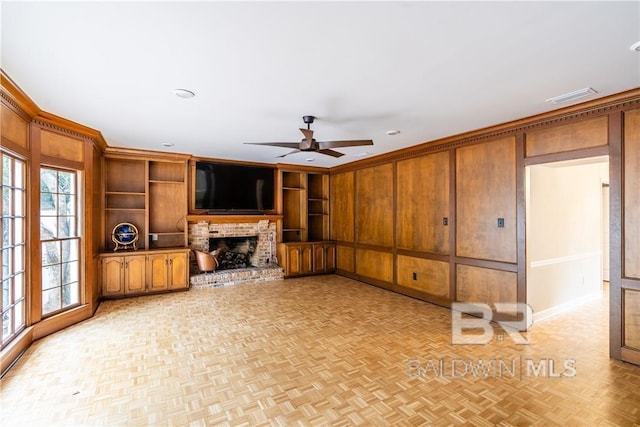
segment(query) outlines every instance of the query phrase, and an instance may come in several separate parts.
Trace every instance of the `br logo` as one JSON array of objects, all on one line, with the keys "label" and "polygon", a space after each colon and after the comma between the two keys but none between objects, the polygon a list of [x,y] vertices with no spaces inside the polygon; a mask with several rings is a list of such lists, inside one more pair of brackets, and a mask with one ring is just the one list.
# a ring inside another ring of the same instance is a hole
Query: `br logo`
[{"label": "br logo", "polygon": [[[528,340],[519,331],[526,331],[532,325],[533,312],[530,306],[524,303],[494,303],[494,311],[490,305],[483,303],[471,303],[453,302],[452,307],[452,344],[470,345],[487,344],[493,339],[494,329],[491,324],[495,313],[509,314],[517,320],[496,320],[496,322],[516,344],[529,344]],[[468,315],[463,318],[463,314]],[[464,333],[465,331],[474,333]]]}]

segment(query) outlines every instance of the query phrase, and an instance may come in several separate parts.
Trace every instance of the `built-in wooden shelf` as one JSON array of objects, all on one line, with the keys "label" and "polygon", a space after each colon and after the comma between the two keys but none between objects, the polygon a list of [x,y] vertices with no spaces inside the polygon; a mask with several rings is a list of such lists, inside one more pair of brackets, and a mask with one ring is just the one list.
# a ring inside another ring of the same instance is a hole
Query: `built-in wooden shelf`
[{"label": "built-in wooden shelf", "polygon": [[211,223],[244,223],[258,222],[263,220],[278,221],[282,219],[283,215],[187,215],[187,221],[192,222],[207,221]]}]

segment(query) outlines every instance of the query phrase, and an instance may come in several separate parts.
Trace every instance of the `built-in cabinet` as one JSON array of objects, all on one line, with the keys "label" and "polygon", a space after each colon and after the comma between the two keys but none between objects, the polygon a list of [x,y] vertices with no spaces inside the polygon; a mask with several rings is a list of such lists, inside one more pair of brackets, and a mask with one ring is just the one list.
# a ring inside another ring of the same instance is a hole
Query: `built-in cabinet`
[{"label": "built-in cabinet", "polygon": [[103,297],[116,297],[174,290],[188,289],[189,251],[187,247],[187,156],[143,155],[144,153],[121,150],[110,150],[104,157],[104,250],[112,250],[116,247],[111,237],[114,227],[121,222],[132,223],[139,232],[135,250],[128,249],[101,254],[101,284]]},{"label": "built-in cabinet", "polygon": [[282,243],[278,245],[278,258],[282,267],[284,268],[286,277],[290,277],[331,273],[335,271],[336,251],[336,247],[334,242],[327,241],[323,242],[296,242]]},{"label": "built-in cabinet", "polygon": [[322,274],[335,271],[335,243],[327,241],[329,237],[329,176],[326,172],[291,170],[280,170],[281,194],[281,202],[280,211],[283,215],[282,224],[278,248],[278,257],[280,264],[285,269],[285,277],[315,274]]},{"label": "built-in cabinet", "polygon": [[179,249],[105,253],[100,255],[101,263],[102,296],[106,298],[113,297],[119,297],[174,290],[186,290],[189,286],[188,268],[189,248]]}]

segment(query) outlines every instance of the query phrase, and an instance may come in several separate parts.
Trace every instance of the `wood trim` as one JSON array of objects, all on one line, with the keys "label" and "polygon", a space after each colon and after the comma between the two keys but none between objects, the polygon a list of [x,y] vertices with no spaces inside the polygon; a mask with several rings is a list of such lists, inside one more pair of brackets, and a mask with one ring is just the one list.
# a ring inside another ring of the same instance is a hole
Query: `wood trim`
[{"label": "wood trim", "polygon": [[465,265],[496,270],[518,273],[518,265],[514,263],[509,263],[497,261],[483,260],[470,258],[460,257],[456,257],[454,263],[456,265]]},{"label": "wood trim", "polygon": [[452,147],[449,151],[449,217],[448,221],[449,233],[450,270],[449,275],[450,280],[449,287],[449,294],[452,300],[455,300],[457,283],[457,269],[456,265],[457,253],[456,236],[457,200],[456,194],[457,186],[456,149]]},{"label": "wood trim", "polygon": [[526,137],[524,133],[516,134],[516,231],[517,247],[516,251],[517,263],[517,302],[527,303],[526,269],[527,264],[526,259],[526,171],[524,163],[525,157]]},{"label": "wood trim", "polygon": [[83,171],[85,170],[85,162],[80,162],[44,155],[40,155],[40,160],[39,165],[49,165],[58,167],[69,168],[78,170]]},{"label": "wood trim", "polygon": [[31,156],[28,175],[29,175],[29,203],[28,207],[29,219],[28,241],[30,242],[29,261],[30,280],[28,280],[25,290],[30,297],[29,309],[27,313],[27,325],[31,325],[35,324],[41,320],[41,310],[42,306],[41,295],[41,284],[42,274],[40,266],[40,262],[34,262],[41,259],[40,226],[40,213],[40,167],[41,163],[40,152],[41,135],[40,128],[32,122],[29,127],[31,150]]},{"label": "wood trim", "polygon": [[274,221],[279,221],[283,219],[283,215],[187,215],[186,218],[188,222],[208,221],[210,223],[241,223],[245,222],[249,223],[258,222],[264,220]]},{"label": "wood trim", "polygon": [[90,304],[84,304],[79,306],[42,320],[33,326],[33,338],[36,340],[46,336],[87,319],[91,317],[93,314]]},{"label": "wood trim", "polygon": [[640,280],[634,279],[622,278],[621,282],[621,286],[625,289],[635,290],[636,291],[640,291]]},{"label": "wood trim", "polygon": [[357,249],[371,250],[375,251],[388,253],[393,254],[394,252],[394,248],[389,246],[382,246],[363,243],[357,243],[357,242],[354,244],[354,248]]},{"label": "wood trim", "polygon": [[[328,168],[322,167],[302,165],[297,165],[281,163],[274,164],[277,169],[284,171],[303,172],[311,173],[328,174]],[[261,165],[274,167],[274,165],[270,164],[256,163],[256,165]],[[236,162],[243,164],[249,164],[246,162]]]},{"label": "wood trim", "polygon": [[108,147],[104,150],[105,158],[119,158],[143,160],[164,161],[182,162],[187,161],[192,158],[190,155],[178,153],[172,153],[148,150],[135,149],[119,147]]},{"label": "wood trim", "polygon": [[350,163],[330,168],[330,173],[337,173],[359,169],[393,161],[480,142],[489,139],[511,135],[531,129],[536,129],[554,126],[607,114],[640,105],[640,87],[631,90],[567,107],[512,121],[435,140]]},{"label": "wood trim", "polygon": [[3,137],[1,137],[0,150],[5,151],[7,150],[15,154],[24,159],[29,158],[31,155],[30,151],[14,143]]},{"label": "wood trim", "polygon": [[34,340],[33,333],[34,327],[28,327],[23,331],[4,348],[0,353],[0,378],[4,375],[23,353],[27,350]]},{"label": "wood trim", "polygon": [[609,308],[610,314],[609,326],[610,352],[610,358],[621,359],[622,337],[622,296],[621,287],[623,250],[622,233],[622,228],[624,211],[622,201],[622,181],[623,177],[622,156],[622,146],[623,116],[622,112],[611,113],[609,120],[609,169],[610,203],[609,211],[610,215],[610,304]]},{"label": "wood trim", "polygon": [[1,96],[7,103],[22,111],[28,115],[31,120],[38,115],[41,111],[34,101],[32,101],[6,73],[0,68],[0,86],[2,87]]},{"label": "wood trim", "polygon": [[449,262],[451,257],[447,254],[442,254],[426,252],[421,252],[413,250],[405,249],[401,248],[397,248],[395,255],[406,256],[417,258],[434,260],[439,261],[445,262]]},{"label": "wood trim", "polygon": [[94,129],[42,110],[32,119],[39,126],[65,134],[85,139],[90,139],[97,147],[103,151],[107,148],[107,144],[103,136],[100,131]]},{"label": "wood trim", "polygon": [[589,148],[570,151],[530,157],[524,159],[524,166],[528,166],[562,161],[604,156],[609,155],[609,145]]},{"label": "wood trim", "polygon": [[626,362],[631,363],[636,365],[640,365],[640,351],[635,350],[627,347],[623,347],[622,349],[621,347],[621,355],[620,359]]}]

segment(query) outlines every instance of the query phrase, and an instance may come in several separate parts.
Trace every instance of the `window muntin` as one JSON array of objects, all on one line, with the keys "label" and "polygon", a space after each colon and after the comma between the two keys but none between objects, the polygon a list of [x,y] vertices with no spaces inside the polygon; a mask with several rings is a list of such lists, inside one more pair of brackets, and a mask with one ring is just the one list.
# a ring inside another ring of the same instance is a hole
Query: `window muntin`
[{"label": "window muntin", "polygon": [[23,330],[26,324],[25,309],[26,305],[25,296],[25,258],[26,246],[25,242],[26,212],[26,183],[25,179],[26,169],[25,162],[6,153],[2,153],[0,166],[2,174],[1,186],[2,190],[1,212],[2,232],[2,242],[1,253],[2,263],[1,288],[1,322],[0,347],[3,347],[13,339]]}]

